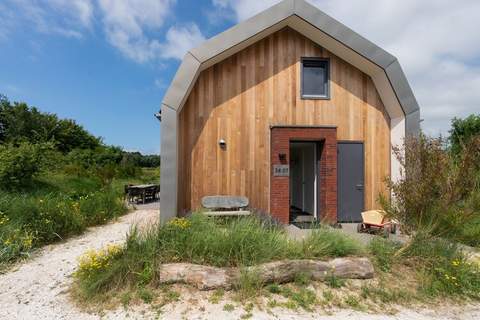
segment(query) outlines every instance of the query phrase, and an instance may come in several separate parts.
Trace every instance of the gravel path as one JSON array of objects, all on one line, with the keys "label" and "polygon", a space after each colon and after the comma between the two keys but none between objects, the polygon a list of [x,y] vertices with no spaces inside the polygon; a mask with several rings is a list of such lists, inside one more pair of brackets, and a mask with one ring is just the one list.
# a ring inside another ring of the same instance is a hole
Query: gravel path
[{"label": "gravel path", "polygon": [[86,250],[94,248],[98,249],[110,243],[123,242],[126,234],[134,223],[142,223],[158,219],[159,210],[139,210],[121,217],[116,221],[106,225],[92,228],[82,235],[70,239],[66,242],[47,246],[38,251],[32,259],[23,264],[16,270],[0,275],[0,319],[98,319],[97,316],[81,313],[69,303],[67,291],[72,281],[71,275],[77,265],[77,260]]},{"label": "gravel path", "polygon": [[[148,319],[157,318],[158,314],[146,305],[131,306],[127,311],[121,307],[115,310],[107,311],[102,316],[83,312],[74,306],[69,300],[68,290],[72,280],[71,274],[75,270],[78,257],[87,250],[93,248],[98,249],[110,243],[118,243],[124,241],[126,234],[134,223],[150,224],[158,219],[158,210],[145,208],[124,216],[112,223],[90,229],[82,235],[71,239],[65,242],[48,246],[40,250],[28,261],[22,264],[18,268],[0,276],[0,319],[73,319],[77,320],[98,319]],[[434,310],[416,310],[400,309],[396,315],[375,315],[346,310],[339,310],[329,314],[318,312],[296,312],[284,309],[274,309],[273,313],[254,309],[252,319],[345,319],[349,320],[360,319],[392,320],[397,319],[425,320],[442,319],[459,319],[466,320],[480,319],[480,306],[476,305],[466,306],[447,306]],[[213,304],[208,301],[210,293],[187,290],[182,291],[181,301],[167,305],[162,310],[160,318],[165,319],[239,319],[245,312],[242,307],[238,306],[231,312],[223,310],[224,303],[232,303],[224,300],[217,304]]]}]

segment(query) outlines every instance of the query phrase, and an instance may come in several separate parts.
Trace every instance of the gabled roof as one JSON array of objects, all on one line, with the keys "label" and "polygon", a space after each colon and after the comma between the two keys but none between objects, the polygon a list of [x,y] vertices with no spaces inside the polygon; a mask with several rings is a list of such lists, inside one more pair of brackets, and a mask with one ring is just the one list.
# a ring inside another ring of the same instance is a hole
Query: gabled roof
[{"label": "gabled roof", "polygon": [[273,33],[287,26],[295,30],[361,70],[372,77],[381,98],[392,121],[396,119],[405,119],[405,132],[415,134],[419,129],[419,106],[397,59],[387,52],[312,5],[303,0],[284,0],[278,4],[237,25],[206,41],[198,47],[191,50],[186,54],[163,100],[162,104],[176,112],[180,112],[200,72]]}]

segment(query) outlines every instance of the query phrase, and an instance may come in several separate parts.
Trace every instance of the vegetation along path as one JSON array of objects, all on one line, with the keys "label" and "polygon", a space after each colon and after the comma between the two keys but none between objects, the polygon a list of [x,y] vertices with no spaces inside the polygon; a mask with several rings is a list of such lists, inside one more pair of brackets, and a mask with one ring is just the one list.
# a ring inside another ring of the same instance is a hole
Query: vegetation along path
[{"label": "vegetation along path", "polygon": [[0,319],[97,319],[97,316],[82,313],[69,302],[68,290],[71,284],[73,273],[78,263],[77,258],[90,249],[98,249],[108,244],[122,242],[134,223],[141,224],[154,221],[159,217],[158,210],[138,210],[121,217],[117,221],[101,226],[92,228],[80,236],[72,238],[65,242],[46,246],[38,251],[32,259],[21,265],[18,268],[0,276]]},{"label": "vegetation along path", "polygon": [[[121,307],[103,312],[102,315],[88,313],[79,309],[71,302],[68,291],[72,282],[72,275],[77,265],[79,256],[89,249],[98,249],[112,243],[119,243],[124,241],[126,234],[134,224],[146,225],[156,221],[158,217],[158,210],[152,209],[142,209],[128,214],[109,224],[91,228],[83,235],[69,239],[68,241],[47,246],[39,250],[32,258],[15,269],[0,276],[0,319],[125,319],[143,319],[157,318],[158,314],[147,305],[131,306],[128,311]],[[480,306],[470,306],[448,307],[441,310],[423,310],[419,311],[400,308],[398,313],[394,315],[370,314],[349,310],[337,310],[330,314],[282,309],[275,310],[274,314],[256,308],[252,310],[252,319],[334,319],[338,317],[344,319],[375,319],[382,320],[405,319],[418,319],[431,320],[440,318],[447,319],[480,319]],[[239,319],[244,311],[240,307],[232,311],[227,311],[223,308],[223,304],[213,303],[206,292],[191,291],[187,289],[183,291],[179,301],[168,304],[162,312],[161,318],[176,319],[209,319],[213,318],[232,319]]]}]

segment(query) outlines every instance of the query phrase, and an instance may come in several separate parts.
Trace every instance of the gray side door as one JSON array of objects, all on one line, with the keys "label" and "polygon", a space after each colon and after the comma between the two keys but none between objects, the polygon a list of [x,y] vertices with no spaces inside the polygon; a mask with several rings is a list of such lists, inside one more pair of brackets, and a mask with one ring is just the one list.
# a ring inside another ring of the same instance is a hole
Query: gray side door
[{"label": "gray side door", "polygon": [[364,152],[363,143],[359,142],[338,142],[338,158],[337,162],[338,178],[337,194],[338,204],[338,222],[361,222],[361,213],[364,209]]}]

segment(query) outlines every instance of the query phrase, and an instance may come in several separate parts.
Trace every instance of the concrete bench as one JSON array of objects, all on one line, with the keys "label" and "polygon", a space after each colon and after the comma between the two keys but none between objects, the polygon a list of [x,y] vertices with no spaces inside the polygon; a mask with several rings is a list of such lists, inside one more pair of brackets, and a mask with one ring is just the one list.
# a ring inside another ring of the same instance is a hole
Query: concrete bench
[{"label": "concrete bench", "polygon": [[206,210],[203,214],[210,216],[242,216],[251,215],[250,211],[246,210],[249,204],[248,198],[243,196],[204,196],[201,201],[202,205]]}]

